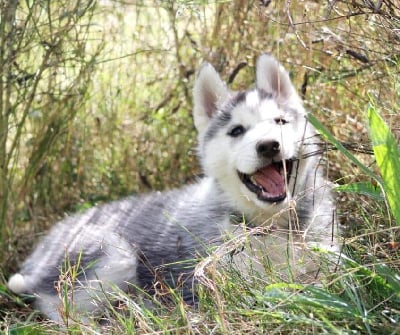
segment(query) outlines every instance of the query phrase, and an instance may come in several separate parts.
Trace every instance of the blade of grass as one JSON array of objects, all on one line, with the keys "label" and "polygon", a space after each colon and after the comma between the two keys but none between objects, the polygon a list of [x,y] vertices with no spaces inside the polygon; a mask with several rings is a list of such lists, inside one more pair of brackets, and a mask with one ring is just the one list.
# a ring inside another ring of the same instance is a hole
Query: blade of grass
[{"label": "blade of grass", "polygon": [[400,224],[400,197],[397,192],[400,188],[400,153],[395,140],[388,126],[379,114],[374,106],[371,103],[368,108],[369,131],[373,149],[377,164],[383,180],[383,186],[392,214],[399,226]]},{"label": "blade of grass", "polygon": [[384,200],[384,198],[381,191],[370,182],[358,182],[349,184],[341,185],[334,187],[336,191],[352,193],[361,194],[366,195],[376,200],[380,201]]},{"label": "blade of grass", "polygon": [[380,177],[378,176],[370,169],[361,162],[342,145],[328,130],[321,122],[312,115],[310,113],[307,117],[308,120],[324,138],[335,146],[337,150],[338,150],[347,158],[353,163],[364,173],[375,180],[379,185],[382,189],[382,182]]}]

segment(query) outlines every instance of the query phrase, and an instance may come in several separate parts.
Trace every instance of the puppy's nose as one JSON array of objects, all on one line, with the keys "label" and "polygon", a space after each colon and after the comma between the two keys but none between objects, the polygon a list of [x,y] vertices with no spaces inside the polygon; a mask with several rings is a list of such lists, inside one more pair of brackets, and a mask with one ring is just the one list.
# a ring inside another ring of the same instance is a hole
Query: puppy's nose
[{"label": "puppy's nose", "polygon": [[276,141],[259,141],[256,146],[256,149],[257,153],[260,157],[267,158],[271,158],[278,154],[280,151],[280,143]]}]

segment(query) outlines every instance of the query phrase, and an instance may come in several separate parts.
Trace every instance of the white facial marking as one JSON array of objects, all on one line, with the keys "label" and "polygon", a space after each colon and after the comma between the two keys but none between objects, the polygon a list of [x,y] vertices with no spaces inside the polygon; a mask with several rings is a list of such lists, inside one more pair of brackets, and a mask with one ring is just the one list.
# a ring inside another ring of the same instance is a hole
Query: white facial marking
[{"label": "white facial marking", "polygon": [[254,91],[249,92],[246,96],[246,106],[249,108],[255,108],[259,105],[260,101],[258,92],[254,90]]}]

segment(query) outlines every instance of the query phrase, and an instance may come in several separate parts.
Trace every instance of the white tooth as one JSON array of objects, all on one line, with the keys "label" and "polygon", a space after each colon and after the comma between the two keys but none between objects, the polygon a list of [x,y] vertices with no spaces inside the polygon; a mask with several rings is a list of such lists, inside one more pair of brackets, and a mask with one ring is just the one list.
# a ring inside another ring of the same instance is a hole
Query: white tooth
[{"label": "white tooth", "polygon": [[252,183],[256,185],[258,185],[258,184],[254,178],[253,175],[250,175],[249,178]]},{"label": "white tooth", "polygon": [[261,190],[264,192],[265,192],[264,188],[259,184],[257,182],[253,176],[254,175],[250,175],[249,178],[252,184],[256,186]]}]

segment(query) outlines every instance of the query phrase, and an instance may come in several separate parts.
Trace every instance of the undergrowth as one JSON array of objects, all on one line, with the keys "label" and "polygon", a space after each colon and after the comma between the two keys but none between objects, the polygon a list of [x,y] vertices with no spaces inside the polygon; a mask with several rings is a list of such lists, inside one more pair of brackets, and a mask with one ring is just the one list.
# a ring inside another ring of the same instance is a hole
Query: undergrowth
[{"label": "undergrowth", "polygon": [[[2,1],[0,27],[0,293],[0,327],[5,334],[165,334],[400,334],[400,212],[399,100],[400,8],[396,1],[270,1],[218,1],[206,3],[200,1],[118,2],[76,0],[72,1]],[[310,120],[322,134],[323,148],[329,150],[327,162],[330,179],[337,183],[338,216],[343,228],[342,265],[319,287],[281,281],[273,272],[268,278],[244,277],[233,269],[210,268],[208,275],[213,285],[200,285],[198,306],[185,306],[177,292],[170,292],[169,304],[162,304],[143,293],[140,300],[117,290],[101,316],[81,319],[60,329],[33,310],[29,298],[12,295],[5,286],[6,281],[29,252],[38,235],[66,212],[78,211],[127,194],[178,186],[194,179],[199,173],[195,152],[195,136],[191,118],[191,91],[195,73],[203,60],[211,61],[233,89],[245,88],[252,82],[255,58],[264,51],[271,52],[288,68],[311,114]]]}]

